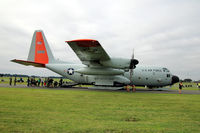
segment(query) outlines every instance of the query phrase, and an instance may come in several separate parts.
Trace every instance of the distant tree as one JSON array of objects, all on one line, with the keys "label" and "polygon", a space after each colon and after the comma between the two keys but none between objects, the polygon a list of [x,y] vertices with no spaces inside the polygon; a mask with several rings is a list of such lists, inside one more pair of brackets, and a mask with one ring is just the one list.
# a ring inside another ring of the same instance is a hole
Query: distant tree
[{"label": "distant tree", "polygon": [[185,79],[182,81],[187,82],[192,82],[192,79]]}]

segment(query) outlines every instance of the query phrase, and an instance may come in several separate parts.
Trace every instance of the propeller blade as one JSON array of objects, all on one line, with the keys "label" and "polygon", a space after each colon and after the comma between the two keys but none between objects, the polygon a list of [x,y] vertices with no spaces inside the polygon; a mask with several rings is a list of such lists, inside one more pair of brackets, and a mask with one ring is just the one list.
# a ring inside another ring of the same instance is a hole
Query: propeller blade
[{"label": "propeller blade", "polygon": [[134,59],[134,50],[133,48],[133,52],[131,57],[129,69],[134,69],[139,62],[138,60]]},{"label": "propeller blade", "polygon": [[134,59],[134,50],[133,48],[132,54],[132,58],[130,59]]},{"label": "propeller blade", "polygon": [[129,69],[130,69],[130,85],[132,85],[133,84],[132,79],[134,66],[134,50],[133,48],[132,56],[131,57]]},{"label": "propeller blade", "polygon": [[133,48],[133,52],[131,57],[129,69],[130,69],[130,84],[133,85],[133,79],[132,81],[133,73],[133,69],[137,67],[135,66],[140,62],[138,60],[134,59],[134,50]]},{"label": "propeller blade", "polygon": [[132,78],[133,74],[133,69],[130,69],[130,83],[132,86],[133,82]]}]

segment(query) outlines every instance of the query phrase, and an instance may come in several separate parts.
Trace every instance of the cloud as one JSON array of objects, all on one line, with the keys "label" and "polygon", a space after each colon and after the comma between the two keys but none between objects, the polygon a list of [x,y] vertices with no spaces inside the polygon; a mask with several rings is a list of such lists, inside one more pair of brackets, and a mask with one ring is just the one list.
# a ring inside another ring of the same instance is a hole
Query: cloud
[{"label": "cloud", "polygon": [[141,1],[137,0],[118,0],[114,1],[108,0],[95,1],[89,0],[75,0],[71,1],[67,0],[52,1],[46,0],[41,1],[37,0],[31,0],[27,1],[23,0],[19,1],[15,0],[0,1],[0,34],[1,32],[0,40],[1,72],[14,72],[40,75],[43,73],[52,75],[53,73],[42,69],[40,72],[37,68],[23,66],[9,62],[9,60],[15,58],[26,59],[28,54],[33,32],[37,29],[41,29],[44,30],[46,37],[55,56],[61,60],[66,60],[80,62],[73,51],[71,49],[64,41],[82,38],[88,38],[97,39],[102,45],[109,55],[114,57],[119,56],[127,58],[130,58],[134,47],[136,59],[137,57],[140,61],[140,65],[156,65],[168,67],[173,73],[178,75],[182,78],[200,79],[199,72],[200,63],[198,62],[199,58],[200,40],[199,38],[200,34],[198,27],[200,27],[200,20],[199,16],[200,8],[200,2],[197,0],[175,0],[177,1],[170,0],[166,1],[148,0]]}]

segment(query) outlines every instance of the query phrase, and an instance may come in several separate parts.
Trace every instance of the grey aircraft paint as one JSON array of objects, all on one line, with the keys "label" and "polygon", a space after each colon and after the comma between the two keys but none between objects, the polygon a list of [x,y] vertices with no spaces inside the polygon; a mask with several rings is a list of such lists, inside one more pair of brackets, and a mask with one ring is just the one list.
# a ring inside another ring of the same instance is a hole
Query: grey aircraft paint
[{"label": "grey aircraft paint", "polygon": [[[162,67],[148,66],[139,66],[139,65],[134,69],[132,78],[133,80],[133,84],[137,86],[141,86],[158,87],[167,86],[172,84],[172,79],[173,75],[170,73],[168,69],[166,70],[168,71],[163,71],[163,69],[167,69]],[[93,82],[94,86],[96,81],[95,77],[97,77],[100,75],[83,75],[75,71],[81,68],[85,67],[85,65],[79,64],[47,64],[46,67],[47,68],[61,75],[78,83],[92,84]],[[104,81],[102,79],[102,85],[112,86],[114,85],[113,82],[114,83],[113,79],[110,79],[111,78],[107,75],[101,75],[101,79],[102,78],[106,80]],[[129,80],[130,76],[129,72],[124,72],[126,73],[119,75],[123,77],[123,78],[121,81],[122,84],[129,84],[130,82]],[[74,69],[74,73],[75,74],[71,75],[66,71],[70,68],[72,68]],[[110,81],[108,80],[112,80],[112,84],[112,85],[110,83],[106,84],[105,82],[106,81]],[[90,79],[88,82],[87,78],[91,78]]]}]

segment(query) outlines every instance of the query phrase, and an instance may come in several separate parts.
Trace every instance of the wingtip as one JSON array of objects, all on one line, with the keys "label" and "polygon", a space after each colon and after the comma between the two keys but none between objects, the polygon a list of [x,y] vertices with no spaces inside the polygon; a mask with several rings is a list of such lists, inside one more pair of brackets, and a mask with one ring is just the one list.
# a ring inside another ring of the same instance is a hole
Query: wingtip
[{"label": "wingtip", "polygon": [[67,43],[72,42],[81,42],[92,41],[96,41],[98,40],[90,39],[77,39],[75,40],[64,41]]},{"label": "wingtip", "polygon": [[9,60],[12,62],[16,61],[18,59],[11,59],[13,60]]}]

